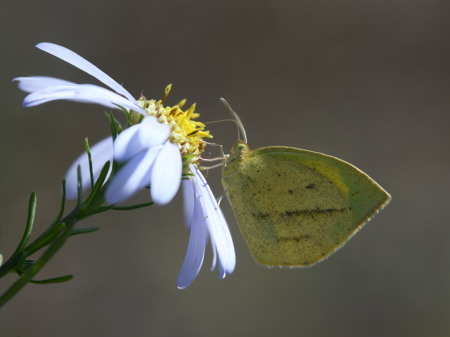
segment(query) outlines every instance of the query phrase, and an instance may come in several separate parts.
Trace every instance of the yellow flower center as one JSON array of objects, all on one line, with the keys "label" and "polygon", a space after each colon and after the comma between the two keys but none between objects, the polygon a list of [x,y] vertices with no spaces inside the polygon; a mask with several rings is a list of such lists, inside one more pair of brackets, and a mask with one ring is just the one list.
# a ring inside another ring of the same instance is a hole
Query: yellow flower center
[{"label": "yellow flower center", "polygon": [[183,158],[183,165],[186,169],[189,163],[197,164],[206,145],[202,138],[213,138],[209,131],[205,131],[205,123],[193,120],[199,117],[198,113],[194,112],[196,105],[195,103],[186,110],[181,110],[187,101],[184,99],[174,106],[164,106],[163,104],[171,89],[171,85],[168,85],[161,100],[148,100],[144,97],[140,98],[137,103],[147,111],[148,115],[155,116],[160,123],[168,124],[171,128],[170,141],[177,144]]}]

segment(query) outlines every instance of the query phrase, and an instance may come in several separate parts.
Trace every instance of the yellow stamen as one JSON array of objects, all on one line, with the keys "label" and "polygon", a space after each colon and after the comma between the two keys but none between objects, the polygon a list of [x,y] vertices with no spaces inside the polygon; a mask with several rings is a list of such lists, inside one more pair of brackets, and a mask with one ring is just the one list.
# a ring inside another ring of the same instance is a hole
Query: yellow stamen
[{"label": "yellow stamen", "polygon": [[163,96],[161,99],[161,103],[164,103],[165,100],[169,94],[171,90],[172,86],[172,84],[170,84],[166,86]]},{"label": "yellow stamen", "polygon": [[205,123],[193,120],[201,116],[195,110],[196,104],[191,105],[185,112],[181,108],[186,104],[186,99],[181,100],[176,106],[164,106],[163,104],[171,90],[171,83],[165,89],[163,97],[159,101],[153,100],[146,100],[143,96],[138,100],[138,104],[144,108],[148,114],[157,118],[160,123],[168,124],[171,128],[171,134],[169,138],[170,141],[177,144],[184,159],[184,166],[187,167],[189,163],[196,163],[199,161],[201,154],[204,150],[206,145],[202,138],[213,138],[209,131],[205,130]]}]

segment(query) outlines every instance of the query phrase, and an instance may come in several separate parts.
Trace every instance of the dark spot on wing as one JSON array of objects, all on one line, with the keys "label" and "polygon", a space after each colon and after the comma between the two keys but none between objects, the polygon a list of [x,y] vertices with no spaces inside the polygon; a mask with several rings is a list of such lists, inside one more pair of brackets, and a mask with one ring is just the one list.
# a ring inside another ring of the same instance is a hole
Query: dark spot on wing
[{"label": "dark spot on wing", "polygon": [[284,214],[283,215],[288,217],[304,215],[308,215],[312,216],[317,215],[331,215],[337,213],[345,212],[346,211],[350,209],[348,208],[343,208],[339,209],[331,208],[329,209],[316,209],[296,210],[286,210]]},{"label": "dark spot on wing", "polygon": [[290,194],[291,194],[295,193],[291,190],[288,190],[289,195]]},{"label": "dark spot on wing", "polygon": [[277,242],[294,242],[299,243],[306,240],[310,239],[310,235],[301,235],[299,236],[287,236],[277,237]]},{"label": "dark spot on wing", "polygon": [[315,188],[315,184],[312,183],[306,186],[304,187],[307,189],[311,189]]},{"label": "dark spot on wing", "polygon": [[269,213],[257,212],[259,213],[252,213],[252,216],[257,219],[260,220],[264,219],[268,217],[269,217]]}]

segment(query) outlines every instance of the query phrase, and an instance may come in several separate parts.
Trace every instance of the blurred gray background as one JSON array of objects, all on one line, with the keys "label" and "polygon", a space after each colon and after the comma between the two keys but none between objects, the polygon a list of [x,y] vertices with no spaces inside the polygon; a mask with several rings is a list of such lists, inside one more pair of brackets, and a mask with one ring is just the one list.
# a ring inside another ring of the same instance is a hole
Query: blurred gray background
[{"label": "blurred gray background", "polygon": [[[187,248],[188,234],[183,225],[180,195],[169,206],[148,208],[128,213],[113,212],[88,219],[81,226],[101,226],[97,233],[72,238],[37,278],[73,273],[76,277],[70,283],[43,286],[29,285],[0,311],[0,336],[23,336],[114,336],[448,336],[450,332],[450,222],[449,217],[450,73],[449,8],[446,1],[356,1],[346,0],[290,1],[286,0],[260,1],[109,1],[3,0],[0,5],[0,110],[1,195],[0,252],[7,257],[14,249],[24,228],[29,192],[38,193],[37,236],[57,214],[60,197],[60,181],[73,159],[81,153],[85,136],[93,143],[109,134],[103,107],[58,101],[26,110],[20,105],[24,95],[11,80],[15,76],[48,75],[83,83],[98,83],[80,71],[33,47],[38,42],[47,41],[65,45],[94,63],[138,97],[141,91],[149,98],[159,98],[168,82],[174,85],[167,103],[174,104],[183,98],[196,103],[203,121],[229,118],[218,97],[226,97],[245,123],[251,147],[283,145],[314,150],[339,157],[363,169],[393,195],[393,202],[333,257],[312,268],[297,270],[267,269],[253,262],[226,200],[222,204],[236,245],[237,265],[235,272],[224,280],[209,272],[210,252],[200,275],[188,290],[180,291],[174,285]],[[211,127],[216,142],[230,148],[237,137],[234,125],[225,123]],[[208,179],[217,196],[221,195],[220,170],[210,171]],[[0,280],[1,292],[16,279],[13,275]],[[132,201],[148,200],[145,191]]]}]

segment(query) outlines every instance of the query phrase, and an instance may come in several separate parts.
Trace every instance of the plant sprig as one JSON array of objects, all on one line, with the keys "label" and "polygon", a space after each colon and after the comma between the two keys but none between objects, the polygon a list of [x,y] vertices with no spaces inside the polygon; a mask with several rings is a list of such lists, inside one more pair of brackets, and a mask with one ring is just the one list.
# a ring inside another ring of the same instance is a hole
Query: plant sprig
[{"label": "plant sprig", "polygon": [[[77,183],[78,193],[76,205],[72,211],[64,216],[66,201],[66,195],[65,180],[62,184],[62,199],[60,208],[55,219],[42,234],[30,243],[29,242],[32,232],[37,209],[37,196],[34,191],[30,195],[27,220],[23,234],[14,252],[0,267],[0,278],[11,273],[16,273],[19,277],[0,297],[0,308],[20,291],[27,283],[42,284],[48,284],[66,282],[72,279],[74,275],[67,275],[41,280],[33,279],[47,263],[60,249],[69,237],[78,235],[91,233],[97,231],[100,227],[89,227],[76,229],[75,225],[82,220],[99,213],[111,210],[130,210],[150,206],[152,202],[127,206],[117,206],[105,204],[104,194],[106,186],[117,170],[117,164],[108,162],[104,165],[98,178],[94,180],[92,168],[92,160],[87,138],[84,143],[88,157],[90,172],[91,190],[87,198],[83,199],[82,190],[82,179],[80,166],[77,170]],[[113,137],[119,129],[118,122],[111,117]],[[35,260],[31,259],[31,256],[39,251],[43,253]],[[113,166],[109,178],[108,174],[111,165]]]}]

